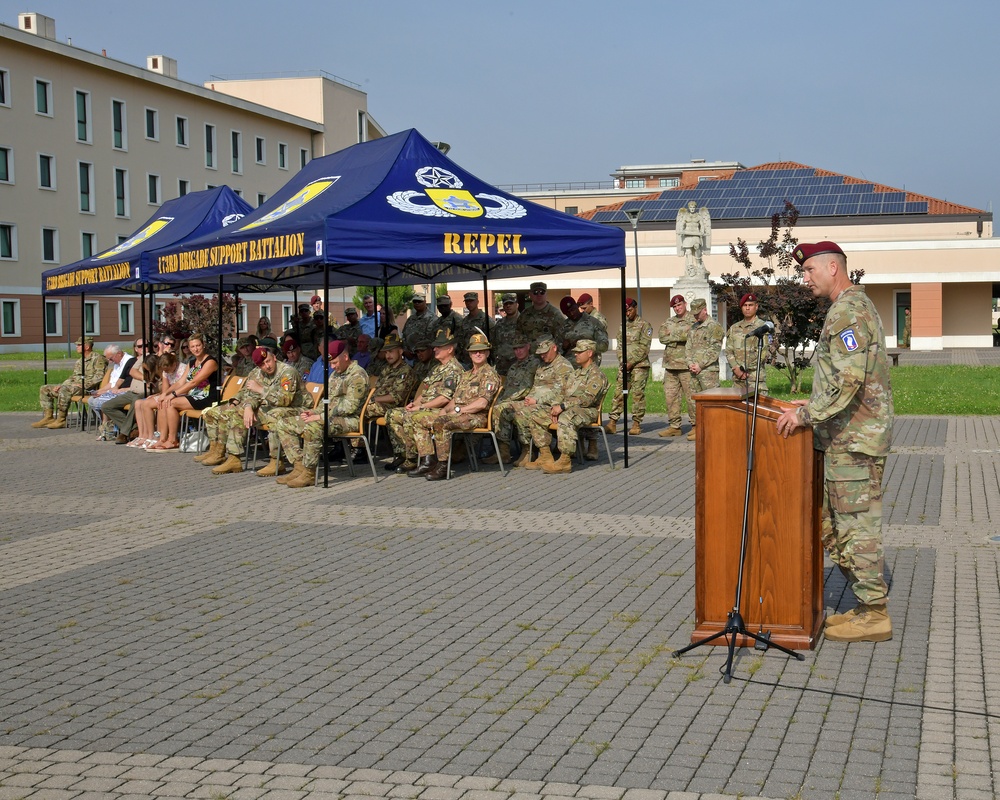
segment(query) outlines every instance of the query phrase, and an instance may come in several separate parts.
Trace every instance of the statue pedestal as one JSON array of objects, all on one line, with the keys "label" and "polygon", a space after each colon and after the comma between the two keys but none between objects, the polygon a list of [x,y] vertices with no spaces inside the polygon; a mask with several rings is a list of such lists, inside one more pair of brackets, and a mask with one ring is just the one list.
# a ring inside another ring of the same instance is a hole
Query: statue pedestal
[{"label": "statue pedestal", "polygon": [[705,300],[710,310],[713,309],[713,299],[712,294],[707,277],[702,279],[684,275],[674,283],[671,289],[671,297],[675,294],[679,294],[683,295],[689,307],[693,300],[700,298]]}]

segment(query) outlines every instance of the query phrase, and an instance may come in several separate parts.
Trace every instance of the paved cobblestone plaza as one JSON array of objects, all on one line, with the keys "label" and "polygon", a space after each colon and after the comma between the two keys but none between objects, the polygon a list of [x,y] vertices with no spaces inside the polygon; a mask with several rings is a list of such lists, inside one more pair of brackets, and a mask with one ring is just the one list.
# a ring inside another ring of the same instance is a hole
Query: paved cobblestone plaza
[{"label": "paved cobblestone plaza", "polygon": [[[694,443],[656,437],[666,420],[648,416],[643,435],[630,438],[630,469],[621,469],[622,436],[614,436],[616,470],[599,461],[559,477],[517,469],[503,479],[495,467],[436,483],[392,475],[376,484],[362,467],[352,480],[344,467],[333,469],[330,488],[291,490],[249,473],[215,477],[182,454],[153,454],[96,442],[91,432],[31,430],[32,413],[0,415],[4,480],[0,540],[0,799],[179,797],[284,800],[359,796],[433,800],[529,800],[540,797],[645,800],[722,796],[781,798],[993,798],[993,757],[1000,757],[1000,637],[998,557],[1000,418],[899,417],[886,475],[886,541],[894,638],[887,643],[847,645],[824,641],[800,663],[777,652],[739,651],[732,684],[722,683],[723,649],[705,647],[676,660],[670,653],[690,640],[694,616]],[[826,609],[850,608],[842,577],[826,564]]]}]

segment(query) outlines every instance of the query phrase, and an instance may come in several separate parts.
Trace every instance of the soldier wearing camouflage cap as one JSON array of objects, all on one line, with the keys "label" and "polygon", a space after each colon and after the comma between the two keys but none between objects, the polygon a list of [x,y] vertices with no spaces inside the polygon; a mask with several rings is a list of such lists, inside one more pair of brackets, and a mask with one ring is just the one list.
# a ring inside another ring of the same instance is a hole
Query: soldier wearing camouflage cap
[{"label": "soldier wearing camouflage cap", "polygon": [[851,282],[845,252],[833,242],[826,241],[813,244],[800,244],[792,255],[803,268],[803,281],[816,297],[825,297],[831,301],[816,348],[816,365],[811,398],[782,413],[776,427],[786,437],[799,427],[812,426],[815,448],[824,452],[825,489],[822,510],[823,546],[848,580],[859,606],[846,613],[832,615],[826,619],[825,637],[831,640],[847,642],[890,640],[893,632],[888,612],[882,537],[882,477],[891,442],[894,411],[882,321],[864,288]]},{"label": "soldier wearing camouflage cap", "polygon": [[513,341],[518,335],[517,325],[520,315],[516,293],[504,293],[501,298],[504,316],[493,326],[490,332],[490,339],[494,366],[500,375],[506,376],[515,359]]},{"label": "soldier wearing camouflage cap", "polygon": [[107,365],[107,360],[104,355],[93,351],[94,339],[88,336],[76,339],[77,357],[71,376],[62,383],[41,386],[39,392],[39,403],[44,417],[30,425],[34,428],[62,429],[67,426],[68,409],[73,397],[98,389],[102,381]]},{"label": "soldier wearing camouflage cap", "polygon": [[536,341],[547,334],[557,341],[561,341],[563,329],[566,323],[566,318],[547,298],[547,285],[542,282],[535,282],[530,285],[530,302],[520,314],[517,324],[518,331],[526,336],[529,340]]},{"label": "soldier wearing camouflage cap", "polygon": [[433,310],[427,306],[425,295],[414,295],[412,299],[413,312],[407,319],[403,327],[401,335],[403,340],[405,356],[412,359],[415,355],[417,342],[423,339],[432,340],[435,334],[437,326],[437,317]]},{"label": "soldier wearing camouflage cap", "polygon": [[[522,447],[522,455],[514,465],[531,469],[538,469],[555,463],[550,448],[552,438],[546,426],[542,428],[532,425],[532,419],[549,420],[553,406],[565,399],[572,387],[574,379],[574,368],[559,352],[559,348],[554,338],[545,335],[534,345],[534,352],[542,361],[536,371],[531,389],[523,400],[512,403],[514,420]],[[532,462],[530,458],[532,441],[539,448],[538,458]],[[539,435],[534,438],[535,431]]]},{"label": "soldier wearing camouflage cap", "polygon": [[689,313],[687,303],[683,295],[675,294],[670,300],[670,306],[675,314],[663,322],[658,331],[658,339],[665,347],[662,362],[664,369],[663,387],[668,419],[668,428],[657,434],[662,437],[681,436],[681,411],[682,399],[691,408],[690,374],[685,352],[687,338],[694,321],[693,316]]},{"label": "soldier wearing camouflage cap", "polygon": [[498,440],[500,452],[484,459],[484,463],[494,464],[502,458],[505,464],[511,462],[511,445],[515,440],[513,433],[514,409],[516,403],[523,400],[531,390],[536,372],[541,363],[538,357],[532,353],[529,341],[524,335],[515,333],[510,343],[514,357],[503,383],[501,394],[494,407],[493,420],[493,428]]}]

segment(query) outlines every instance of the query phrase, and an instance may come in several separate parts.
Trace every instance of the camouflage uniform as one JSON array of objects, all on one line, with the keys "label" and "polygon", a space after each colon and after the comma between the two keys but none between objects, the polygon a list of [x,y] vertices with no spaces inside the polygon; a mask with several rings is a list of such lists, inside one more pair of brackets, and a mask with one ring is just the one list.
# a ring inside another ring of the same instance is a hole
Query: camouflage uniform
[{"label": "camouflage uniform", "polygon": [[315,359],[311,359],[300,353],[299,359],[295,362],[285,362],[298,371],[303,380],[305,380],[315,362]]},{"label": "camouflage uniform", "polygon": [[61,384],[49,384],[41,386],[39,392],[39,403],[43,412],[54,412],[61,417],[66,415],[73,396],[82,396],[84,392],[99,389],[107,366],[107,360],[102,353],[93,352],[84,359],[77,358],[71,376]]},{"label": "camouflage uniform", "polygon": [[516,361],[511,365],[504,381],[500,398],[494,407],[493,422],[493,427],[499,441],[510,443],[513,431],[514,409],[516,402],[524,399],[531,390],[536,372],[541,363],[537,356],[530,355],[522,361]]},{"label": "camouflage uniform", "polygon": [[352,323],[347,323],[336,330],[336,338],[347,342],[349,355],[353,358],[357,350],[357,341],[362,332],[361,326],[359,322]]},{"label": "camouflage uniform", "polygon": [[566,318],[557,308],[550,303],[546,304],[541,310],[537,310],[529,303],[519,315],[516,329],[527,338],[529,343],[533,344],[546,335],[551,336],[557,343],[561,345]]},{"label": "camouflage uniform", "polygon": [[[608,387],[608,381],[597,364],[592,362],[589,366],[575,372],[569,394],[559,404],[563,409],[557,418],[557,445],[561,454],[572,456],[576,452],[578,430],[583,426],[597,421],[599,412],[597,402]],[[530,419],[533,439],[539,448],[550,446],[551,441],[549,427],[552,418],[548,414],[544,419],[537,411]]]},{"label": "camouflage uniform", "polygon": [[488,324],[487,317],[483,309],[479,309],[474,313],[460,318],[455,335],[458,342],[456,349],[456,355],[467,369],[471,364],[468,355],[467,348],[469,337],[475,333],[477,327],[486,335]]},{"label": "camouflage uniform", "polygon": [[[419,424],[434,436],[433,451],[439,461],[447,461],[450,451],[453,431],[465,431],[484,427],[487,421],[488,407],[482,411],[473,413],[462,412],[455,414],[442,413],[438,415],[419,418]],[[478,370],[470,370],[462,373],[452,399],[453,403],[460,407],[478,398],[484,398],[489,404],[500,387],[500,377],[494,368],[487,363]],[[421,451],[418,442],[418,451],[420,455],[430,455]]]},{"label": "camouflage uniform", "polygon": [[438,330],[445,329],[449,331],[453,337],[457,336],[462,317],[450,308],[448,314],[438,316],[435,321],[435,325],[429,338],[433,339]]},{"label": "camouflage uniform", "polygon": [[[551,407],[566,400],[575,383],[576,371],[571,364],[562,355],[557,355],[553,361],[547,364],[543,362],[538,366],[531,389],[525,397],[535,399],[537,405],[531,406],[526,405],[524,400],[512,402],[514,420],[521,442],[527,445],[533,440],[539,449],[549,446],[551,439],[548,429],[551,419]],[[537,420],[538,424],[531,424]]]},{"label": "camouflage uniform", "polygon": [[[698,364],[701,370],[698,374],[691,373],[690,382],[691,395],[720,386],[719,363],[724,332],[719,324],[709,316],[701,322],[694,322],[687,337],[685,353],[689,364]],[[693,427],[695,424],[696,403],[689,398],[688,414]]]},{"label": "camouflage uniform", "polygon": [[386,415],[389,409],[406,405],[416,383],[414,370],[401,359],[394,367],[390,367],[387,362],[376,382],[373,397],[391,395],[394,400],[390,403],[370,403],[366,413],[366,420],[373,420]]},{"label": "camouflage uniform", "polygon": [[[328,379],[326,396],[329,400],[328,415],[328,431],[331,436],[358,431],[360,424],[359,416],[368,392],[368,375],[356,362],[350,361],[344,373],[330,372]],[[291,462],[297,464],[301,461],[302,466],[308,469],[315,469],[322,455],[323,441],[323,419],[305,422],[299,414],[286,416],[277,422],[276,431],[281,444]],[[304,440],[300,451],[299,436]],[[324,413],[320,407],[318,413]]]},{"label": "camouflage uniform", "polygon": [[694,422],[690,383],[691,376],[685,354],[685,348],[688,334],[693,324],[693,315],[689,312],[683,317],[671,316],[659,327],[658,338],[665,347],[663,359],[664,375],[663,386],[669,427],[679,429],[681,425],[681,402],[682,398],[687,402],[692,423]]},{"label": "camouflage uniform", "polygon": [[[758,343],[762,343],[763,349],[761,360],[762,368],[767,354],[767,340],[766,335],[750,337],[746,335],[761,325],[762,321],[755,315],[752,319],[744,319],[733,324],[728,331],[725,348],[726,358],[731,368],[742,367],[747,373],[746,379],[741,380],[733,377],[734,386],[746,391],[752,392],[757,380],[756,372]],[[761,369],[759,391],[760,396],[767,396],[766,369]]]},{"label": "camouflage uniform", "polygon": [[424,381],[438,364],[436,359],[432,358],[425,362],[416,360],[412,366],[414,377],[414,382],[418,385]]},{"label": "camouflage uniform", "polygon": [[407,318],[401,333],[405,349],[409,353],[414,353],[416,349],[416,343],[422,340],[432,341],[435,336],[438,325],[438,316],[429,308],[425,308],[423,313],[413,313]]},{"label": "camouflage uniform", "polygon": [[317,326],[315,322],[310,318],[307,322],[302,322],[297,316],[291,320],[291,327],[300,344],[301,354],[315,361],[319,356],[319,350],[317,344],[317,337],[322,335],[322,328]]},{"label": "camouflage uniform", "polygon": [[517,325],[520,315],[516,314],[512,317],[505,316],[493,325],[490,331],[490,340],[495,368],[500,375],[506,376],[511,366],[516,360],[512,343],[517,334]]},{"label": "camouflage uniform", "polygon": [[641,423],[646,411],[646,387],[651,366],[648,357],[652,339],[652,327],[638,315],[633,321],[626,321],[626,350],[624,359],[620,340],[617,349],[619,365],[616,390],[609,418],[616,421],[624,412],[624,397],[622,388],[625,359],[633,366],[629,369],[628,389],[633,402],[632,415],[634,422]]},{"label": "camouflage uniform", "polygon": [[[433,455],[434,451],[430,436],[430,431],[421,424],[424,418],[431,418],[440,414],[442,409],[422,409],[414,411],[408,411],[403,407],[388,409],[387,418],[387,426],[394,451],[397,455],[402,453],[408,462],[415,460],[418,453],[423,456]],[[417,390],[423,404],[443,396],[450,399],[454,394],[462,375],[465,371],[456,358],[452,357],[446,364],[441,364],[436,361],[432,362],[435,366]]]},{"label": "camouflage uniform", "polygon": [[808,404],[797,411],[801,423],[813,426],[815,448],[824,452],[825,486],[822,513],[822,542],[832,558],[852,579],[852,590],[863,605],[884,606],[887,601],[882,540],[882,477],[891,442],[894,409],[882,322],[862,286],[852,285],[844,289],[830,307],[816,349],[816,362],[812,393]]},{"label": "camouflage uniform", "polygon": [[607,351],[609,344],[609,340],[606,329],[601,326],[594,318],[587,314],[581,313],[579,318],[575,321],[568,317],[565,318],[561,337],[556,340],[561,346],[563,354],[568,357],[578,341],[585,339],[592,340],[597,344],[598,350],[594,352],[594,360],[599,366],[601,354]]},{"label": "camouflage uniform", "polygon": [[[294,414],[311,405],[312,401],[298,372],[290,365],[278,361],[274,375],[267,376],[260,368],[255,368],[246,379],[256,381],[264,388],[264,394],[259,394],[243,386],[230,402],[214,406],[205,410],[202,415],[209,441],[223,443],[228,455],[243,456],[246,429],[243,416],[245,407],[253,409],[259,424],[270,425],[284,413]],[[270,453],[272,458],[277,458],[277,442],[274,437],[270,437]]]},{"label": "camouflage uniform", "polygon": [[255,368],[255,365],[250,357],[244,357],[238,352],[232,356],[231,363],[231,374],[240,377],[248,377]]},{"label": "camouflage uniform", "polygon": [[589,312],[583,312],[593,318],[597,322],[607,331],[608,329],[608,322],[606,317],[602,313],[595,309]]}]

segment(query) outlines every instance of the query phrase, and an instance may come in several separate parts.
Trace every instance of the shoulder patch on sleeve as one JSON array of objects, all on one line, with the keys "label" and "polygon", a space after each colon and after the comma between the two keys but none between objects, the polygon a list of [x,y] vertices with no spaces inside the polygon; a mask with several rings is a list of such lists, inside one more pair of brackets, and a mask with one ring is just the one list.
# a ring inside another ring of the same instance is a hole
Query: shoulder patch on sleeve
[{"label": "shoulder patch on sleeve", "polygon": [[839,336],[848,352],[853,352],[858,349],[858,342],[853,328],[848,328],[840,333]]}]

